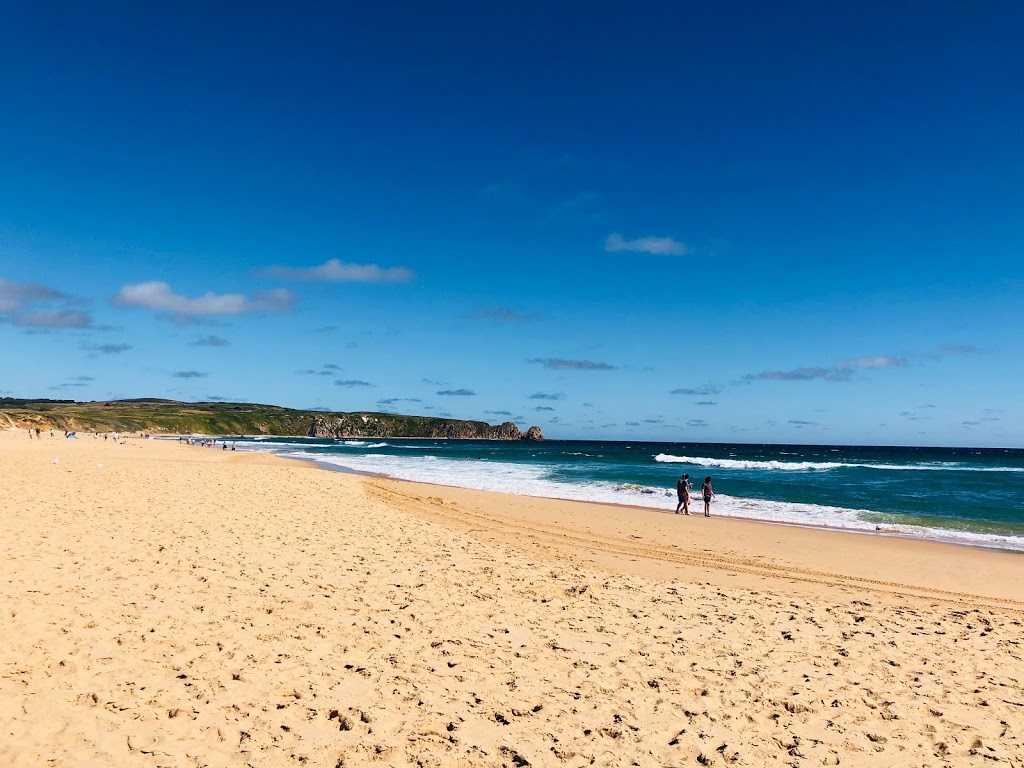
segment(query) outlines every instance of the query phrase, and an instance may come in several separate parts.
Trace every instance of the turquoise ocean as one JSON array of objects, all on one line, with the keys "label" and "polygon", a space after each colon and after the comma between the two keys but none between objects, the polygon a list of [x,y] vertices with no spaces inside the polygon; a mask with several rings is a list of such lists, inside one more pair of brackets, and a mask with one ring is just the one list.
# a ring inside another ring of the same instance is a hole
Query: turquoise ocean
[{"label": "turquoise ocean", "polygon": [[501,441],[275,438],[235,440],[238,450],[256,450],[313,461],[329,467],[424,482],[514,494],[642,506],[672,512],[676,506],[675,480],[685,471],[694,483],[694,507],[703,508],[697,497],[704,477],[712,476],[715,493],[712,514],[892,534],[1024,552],[1024,449],[1004,449],[826,446],[595,441]]}]

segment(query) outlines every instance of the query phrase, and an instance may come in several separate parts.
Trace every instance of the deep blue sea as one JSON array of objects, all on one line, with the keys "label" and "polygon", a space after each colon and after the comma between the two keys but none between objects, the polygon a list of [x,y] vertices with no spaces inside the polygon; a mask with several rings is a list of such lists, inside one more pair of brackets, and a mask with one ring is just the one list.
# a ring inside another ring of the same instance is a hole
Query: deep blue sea
[{"label": "deep blue sea", "polygon": [[236,440],[238,450],[259,450],[397,478],[514,494],[626,504],[672,511],[676,504],[675,480],[686,471],[694,484],[694,507],[700,514],[699,490],[705,476],[712,476],[716,496],[711,514],[870,531],[883,530],[917,537],[981,546],[1024,551],[1024,449],[1001,449],[820,446],[551,440],[540,442],[271,438]]}]

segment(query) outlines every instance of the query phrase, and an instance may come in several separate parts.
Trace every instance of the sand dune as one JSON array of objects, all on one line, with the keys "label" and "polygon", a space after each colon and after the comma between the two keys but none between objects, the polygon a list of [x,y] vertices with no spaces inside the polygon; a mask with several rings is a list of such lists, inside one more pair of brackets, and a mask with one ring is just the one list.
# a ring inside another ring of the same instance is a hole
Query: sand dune
[{"label": "sand dune", "polygon": [[154,441],[30,440],[21,432],[0,434],[0,507],[4,531],[0,567],[0,764],[23,766],[547,765],[904,766],[1024,764],[1024,558],[916,542],[480,493],[364,478],[261,457]]}]

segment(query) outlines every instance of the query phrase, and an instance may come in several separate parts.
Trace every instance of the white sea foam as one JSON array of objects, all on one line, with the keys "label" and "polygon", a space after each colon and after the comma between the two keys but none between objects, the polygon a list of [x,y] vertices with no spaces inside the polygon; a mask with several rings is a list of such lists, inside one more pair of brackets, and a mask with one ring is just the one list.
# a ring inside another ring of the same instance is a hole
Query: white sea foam
[{"label": "white sea foam", "polygon": [[[257,449],[262,451],[268,448],[295,448],[296,442],[275,441],[270,438],[254,438],[253,441],[259,441],[255,446]],[[234,444],[239,450],[243,450],[253,445],[247,441],[239,441]],[[228,437],[227,442],[232,442]]]},{"label": "white sea foam", "polygon": [[[277,452],[288,456],[406,480],[520,495],[638,506],[671,511],[675,508],[675,493],[670,489],[629,484],[622,485],[605,482],[568,483],[551,480],[548,475],[549,468],[537,465],[487,461],[452,460],[431,456],[371,454],[328,455],[299,450]],[[870,519],[874,513],[868,510],[740,498],[717,493],[712,509],[713,515],[746,518],[793,524],[831,527],[864,532],[876,532],[877,524]],[[1024,551],[1024,538],[885,522],[884,530],[914,537],[977,546]],[[701,501],[695,497],[692,505],[697,515],[702,513]]]},{"label": "white sea foam", "polygon": [[982,472],[1024,472],[1024,467],[981,467],[954,462],[932,462],[909,465],[878,463],[812,462],[808,461],[800,462],[771,460],[767,461],[723,459],[704,457],[678,456],[661,453],[654,457],[656,462],[665,463],[676,463],[715,468],[790,471],[823,471],[844,468],[862,468],[895,471],[959,471]]},{"label": "white sea foam", "polygon": [[675,456],[667,454],[659,454],[655,457],[655,461],[663,463],[679,463],[698,466],[734,469],[749,469],[795,471],[828,470],[850,465],[833,462],[802,462],[766,461],[723,459],[701,457]]}]

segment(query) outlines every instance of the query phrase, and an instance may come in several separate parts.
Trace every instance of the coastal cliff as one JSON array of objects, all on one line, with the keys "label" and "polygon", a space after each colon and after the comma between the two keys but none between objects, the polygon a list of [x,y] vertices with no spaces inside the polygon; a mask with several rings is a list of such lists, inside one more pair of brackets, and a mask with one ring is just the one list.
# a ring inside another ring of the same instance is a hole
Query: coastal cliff
[{"label": "coastal cliff", "polygon": [[413,437],[455,439],[518,440],[544,440],[539,427],[533,426],[524,434],[513,422],[506,422],[494,427],[486,422],[449,420],[419,417],[397,417],[399,419],[417,418],[418,422],[414,426],[403,421],[396,424],[396,416],[368,413],[353,413],[349,414],[333,414],[316,418],[306,434],[310,437],[327,438],[371,437],[381,438],[392,437]]},{"label": "coastal cliff", "polygon": [[494,425],[479,421],[371,412],[329,412],[298,410],[269,405],[242,403],[190,403],[152,398],[82,403],[66,400],[0,398],[0,426],[80,431],[110,431],[179,434],[301,436],[328,438],[369,437],[510,440],[544,440],[540,428],[532,425],[524,434],[512,421]]}]

